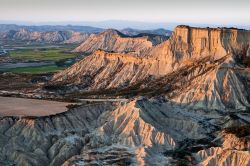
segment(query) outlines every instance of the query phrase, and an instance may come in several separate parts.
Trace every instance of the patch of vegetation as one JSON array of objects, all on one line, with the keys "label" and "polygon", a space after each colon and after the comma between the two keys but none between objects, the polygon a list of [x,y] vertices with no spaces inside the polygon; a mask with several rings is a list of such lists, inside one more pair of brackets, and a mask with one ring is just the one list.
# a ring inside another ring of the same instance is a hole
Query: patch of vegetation
[{"label": "patch of vegetation", "polygon": [[166,156],[170,156],[174,159],[175,159],[171,165],[176,166],[186,166],[191,165],[188,163],[192,163],[193,159],[194,160],[191,153],[187,151],[178,149],[176,150],[169,150],[164,152],[165,157]]},{"label": "patch of vegetation", "polygon": [[70,104],[66,106],[69,110],[70,109],[78,108],[82,105],[76,104]]},{"label": "patch of vegetation", "polygon": [[11,69],[7,70],[10,72],[21,74],[23,73],[34,74],[49,73],[56,72],[65,68],[59,67],[56,65],[45,65],[43,66],[27,67],[23,67]]},{"label": "patch of vegetation", "polygon": [[234,127],[226,128],[225,131],[227,133],[235,134],[236,136],[240,138],[243,137],[250,135],[250,125],[248,125],[246,126]]},{"label": "patch of vegetation", "polygon": [[1,76],[0,83],[0,90],[12,91],[24,89],[32,89],[37,88],[37,84],[35,84],[31,81],[34,79],[37,79],[43,77],[47,77],[49,78],[53,75],[49,74],[21,74],[5,73],[1,73],[0,71],[0,78]]},{"label": "patch of vegetation", "polygon": [[24,60],[34,62],[32,61],[46,62],[51,61],[55,63],[56,64],[50,64],[38,66],[32,66],[22,67],[1,69],[5,72],[22,73],[35,74],[56,72],[65,68],[73,64],[74,63],[74,59],[77,55],[70,52],[72,49],[73,45],[51,46],[51,48],[48,47],[50,46],[32,46],[26,45],[28,46],[19,46],[23,48],[12,51],[10,51],[7,56],[15,62],[19,60],[22,62]]},{"label": "patch of vegetation", "polygon": [[172,150],[168,150],[163,153],[166,156],[170,156],[174,159],[175,159],[173,164],[172,162],[172,165],[179,166],[184,166],[189,165],[194,162],[194,158],[192,157],[192,153],[197,153],[198,151],[212,147],[216,147],[219,146],[212,142],[210,141],[213,140],[202,138],[204,139],[186,139],[179,143],[179,148],[177,149]]},{"label": "patch of vegetation", "polygon": [[12,51],[10,53],[10,57],[13,58],[19,59],[36,60],[44,60],[57,61],[65,59],[74,58],[76,55],[70,52],[69,53],[70,49],[68,48],[37,48],[35,49],[23,49]]}]

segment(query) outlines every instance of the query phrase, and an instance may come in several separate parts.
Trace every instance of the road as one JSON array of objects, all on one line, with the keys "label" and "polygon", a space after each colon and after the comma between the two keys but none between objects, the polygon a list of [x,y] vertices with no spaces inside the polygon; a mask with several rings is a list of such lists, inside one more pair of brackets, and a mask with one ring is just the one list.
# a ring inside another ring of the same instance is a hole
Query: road
[{"label": "road", "polygon": [[112,99],[79,99],[79,101],[84,101],[99,102],[103,102],[107,101],[112,102],[126,102],[129,100],[124,98],[119,99],[121,98],[116,98]]}]

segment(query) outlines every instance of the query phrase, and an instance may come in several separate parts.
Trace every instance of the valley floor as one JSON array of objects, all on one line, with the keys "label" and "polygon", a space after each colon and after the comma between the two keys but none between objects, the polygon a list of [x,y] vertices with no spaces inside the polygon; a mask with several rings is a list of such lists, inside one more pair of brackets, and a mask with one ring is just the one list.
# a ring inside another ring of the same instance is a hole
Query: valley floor
[{"label": "valley floor", "polygon": [[34,99],[15,98],[13,97],[0,97],[0,115],[1,117],[6,116],[16,116],[20,117],[35,116],[33,117],[46,116],[56,114],[63,112],[67,110],[66,106],[72,103],[59,102]]}]

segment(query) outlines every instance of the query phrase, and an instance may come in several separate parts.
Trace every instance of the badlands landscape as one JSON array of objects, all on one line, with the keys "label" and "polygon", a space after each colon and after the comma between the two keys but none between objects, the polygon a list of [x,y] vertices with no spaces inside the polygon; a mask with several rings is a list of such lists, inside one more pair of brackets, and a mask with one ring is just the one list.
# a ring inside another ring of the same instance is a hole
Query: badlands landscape
[{"label": "badlands landscape", "polygon": [[[0,152],[0,165],[68,166],[103,165],[171,165],[179,166],[183,165],[226,166],[250,166],[250,31],[236,28],[202,28],[179,25],[173,31],[163,30],[140,31],[136,29],[126,29],[120,30],[110,29],[86,28],[85,32],[74,29],[60,28],[57,32],[38,32],[45,27],[23,27],[9,31],[5,24],[6,32],[0,33],[0,40],[7,44],[2,44],[3,52],[0,63],[7,65],[19,63],[20,58],[26,66],[18,66],[11,70],[7,67],[2,69],[0,84]],[[29,64],[32,63],[64,64],[48,71]],[[31,52],[36,51],[40,58],[22,55],[24,43],[28,43]],[[53,49],[47,47],[53,44]],[[46,57],[49,51],[50,58]]]}]

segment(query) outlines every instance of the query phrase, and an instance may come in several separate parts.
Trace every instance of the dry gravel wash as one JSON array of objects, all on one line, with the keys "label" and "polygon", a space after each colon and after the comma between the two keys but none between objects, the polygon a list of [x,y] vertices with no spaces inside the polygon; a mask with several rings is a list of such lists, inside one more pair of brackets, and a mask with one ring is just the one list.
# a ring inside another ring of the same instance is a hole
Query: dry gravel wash
[{"label": "dry gravel wash", "polygon": [[1,117],[6,116],[37,116],[35,117],[41,116],[45,116],[52,115],[64,112],[68,109],[65,107],[71,103],[61,102],[51,101],[32,99],[17,98],[7,97],[0,97],[0,115]]}]

